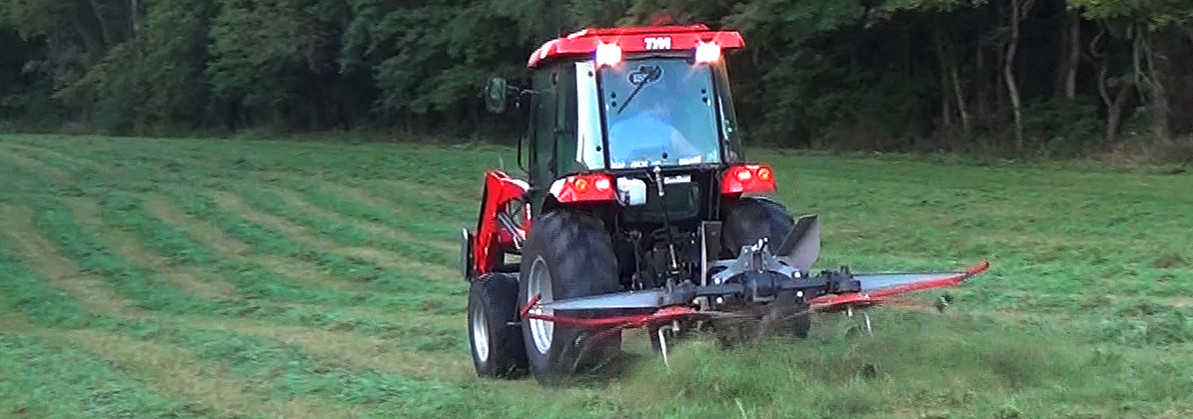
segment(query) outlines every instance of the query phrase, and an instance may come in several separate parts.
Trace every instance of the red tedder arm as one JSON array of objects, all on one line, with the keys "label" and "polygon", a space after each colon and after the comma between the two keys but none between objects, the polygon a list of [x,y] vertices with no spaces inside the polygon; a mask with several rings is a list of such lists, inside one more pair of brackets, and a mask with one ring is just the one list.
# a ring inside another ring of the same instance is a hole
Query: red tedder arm
[{"label": "red tedder arm", "polygon": [[497,256],[502,255],[504,251],[517,248],[515,244],[525,239],[530,220],[529,209],[523,209],[526,222],[512,231],[501,223],[498,218],[499,214],[504,213],[511,201],[524,199],[529,187],[526,182],[513,178],[500,171],[488,171],[485,176],[481,210],[473,250],[471,271],[479,276],[493,271],[503,261],[495,260]]},{"label": "red tedder arm", "polygon": [[878,304],[889,298],[897,295],[939,288],[956,286],[965,280],[986,272],[989,268],[989,263],[985,261],[970,268],[962,272],[913,274],[904,273],[856,275],[852,277],[861,283],[861,292],[824,295],[811,300],[810,304],[815,308],[823,310],[832,310],[849,306],[864,306]]},{"label": "red tedder arm", "polygon": [[[989,262],[983,262],[962,272],[940,273],[903,273],[851,275],[851,279],[860,282],[860,291],[837,294],[828,294],[809,300],[812,311],[835,311],[854,306],[865,307],[883,303],[889,298],[901,294],[959,285],[962,281],[986,272],[989,268]],[[594,318],[542,313],[541,296],[535,295],[520,309],[519,318],[545,320],[579,327],[619,329],[641,327],[677,320],[704,316],[708,318],[735,317],[732,313],[713,311],[698,311],[689,306],[679,305],[658,306],[652,314],[616,315]],[[570,300],[571,309],[575,309],[575,302],[584,298]],[[647,291],[637,291],[651,298],[656,298]],[[554,302],[556,310],[563,301]],[[623,298],[632,293],[619,293]]]}]

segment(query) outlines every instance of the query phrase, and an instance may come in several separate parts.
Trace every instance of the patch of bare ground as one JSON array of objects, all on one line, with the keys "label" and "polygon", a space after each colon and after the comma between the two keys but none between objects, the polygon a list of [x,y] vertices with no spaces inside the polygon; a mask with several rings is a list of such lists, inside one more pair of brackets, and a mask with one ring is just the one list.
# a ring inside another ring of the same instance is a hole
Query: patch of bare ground
[{"label": "patch of bare ground", "polygon": [[74,179],[71,174],[63,170],[49,166],[43,162],[35,158],[26,155],[13,149],[10,144],[6,144],[0,148],[0,153],[23,169],[34,174],[47,176],[56,182],[65,183],[71,183]]},{"label": "patch of bare ground", "polygon": [[145,313],[136,307],[132,302],[118,295],[108,288],[104,280],[97,276],[80,272],[74,262],[61,254],[58,247],[41,235],[34,227],[34,210],[24,207],[0,207],[0,226],[7,237],[28,263],[28,268],[43,278],[53,287],[65,292],[91,310],[101,313],[124,316],[141,316]]},{"label": "patch of bare ground", "polygon": [[49,332],[41,333],[47,340],[84,351],[114,364],[123,372],[165,396],[175,399],[204,404],[221,417],[275,417],[300,418],[360,417],[365,414],[359,407],[327,403],[307,397],[284,400],[271,399],[274,395],[261,390],[255,383],[236,376],[221,364],[202,361],[185,349],[149,342],[139,341],[123,336],[92,330],[73,330],[64,332]]},{"label": "patch of bare ground", "polygon": [[427,379],[442,379],[461,381],[473,378],[471,359],[454,353],[419,351],[395,339],[386,339],[364,336],[346,331],[331,331],[293,326],[279,326],[275,324],[245,320],[187,319],[187,324],[208,329],[234,331],[297,346],[328,366],[340,366],[350,369],[367,369]]},{"label": "patch of bare ground", "polygon": [[115,251],[134,263],[151,269],[162,278],[175,284],[181,289],[205,298],[215,298],[222,299],[236,297],[235,286],[211,272],[206,272],[197,268],[180,266],[170,258],[144,247],[139,240],[128,233],[106,225],[102,221],[102,211],[97,200],[87,198],[69,199],[68,204],[77,216],[80,226],[99,237],[103,237],[105,242]]}]

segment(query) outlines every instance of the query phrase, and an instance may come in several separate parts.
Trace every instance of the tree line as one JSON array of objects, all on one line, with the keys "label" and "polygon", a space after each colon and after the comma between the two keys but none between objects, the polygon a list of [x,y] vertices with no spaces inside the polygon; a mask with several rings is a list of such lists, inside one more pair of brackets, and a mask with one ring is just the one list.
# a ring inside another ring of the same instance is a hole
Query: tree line
[{"label": "tree line", "polygon": [[600,2],[569,0],[0,0],[0,125],[15,129],[79,128],[117,134],[162,134],[229,131],[263,127],[284,131],[375,129],[458,135],[516,125],[485,116],[478,95],[486,79],[495,75],[526,81],[525,58],[545,40],[583,27],[657,23],[703,23],[742,31],[748,48],[729,56],[738,114],[750,142],[792,146],[877,150],[935,150],[1076,156],[1127,149],[1193,154],[1193,0],[616,0]]}]

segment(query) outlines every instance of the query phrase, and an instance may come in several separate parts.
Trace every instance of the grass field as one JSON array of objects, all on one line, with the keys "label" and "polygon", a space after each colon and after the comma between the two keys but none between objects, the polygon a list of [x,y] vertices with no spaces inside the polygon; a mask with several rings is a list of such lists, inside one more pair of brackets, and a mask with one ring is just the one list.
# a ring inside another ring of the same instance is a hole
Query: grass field
[{"label": "grass field", "polygon": [[[821,316],[810,339],[799,342],[770,341],[725,351],[699,339],[678,348],[669,371],[651,356],[629,357],[626,370],[612,379],[561,389],[541,389],[532,379],[497,383],[474,378],[464,328],[467,285],[455,272],[458,228],[475,222],[482,170],[516,161],[512,149],[487,146],[362,145],[252,141],[132,139],[0,135],[0,417],[774,417],[1035,418],[1193,417],[1193,176],[1068,165],[985,165],[763,150],[753,152],[777,166],[781,200],[799,212],[819,212],[825,227],[823,266],[848,264],[856,270],[956,268],[989,258],[994,269],[952,293],[955,304],[943,313],[913,308],[876,309],[874,338],[847,336],[848,318]],[[644,354],[644,336],[629,337],[630,351]]]}]

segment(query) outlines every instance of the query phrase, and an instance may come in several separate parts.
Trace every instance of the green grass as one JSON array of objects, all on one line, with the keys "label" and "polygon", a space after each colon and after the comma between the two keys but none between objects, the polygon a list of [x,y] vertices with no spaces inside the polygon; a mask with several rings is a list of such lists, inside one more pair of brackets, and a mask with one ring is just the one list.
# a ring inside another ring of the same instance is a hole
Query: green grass
[{"label": "green grass", "polygon": [[[1082,345],[1079,337],[1057,327],[1033,330],[1006,324],[994,317],[959,314],[944,315],[879,310],[874,319],[883,327],[874,338],[844,338],[836,334],[818,334],[808,341],[816,350],[792,350],[789,342],[773,341],[725,352],[703,342],[677,351],[670,371],[656,367],[641,371],[624,395],[644,401],[655,399],[668,400],[655,408],[659,413],[682,416],[736,416],[744,409],[746,416],[799,417],[884,416],[893,412],[956,417],[1001,417],[1150,415],[1170,409],[1187,409],[1188,395],[1193,389],[1193,377],[1176,372],[1193,370],[1193,362],[1187,357],[1167,358],[1168,351],[1152,348],[1130,349],[1109,345]],[[721,357],[719,362],[706,362],[710,352]],[[1094,377],[1099,381],[1096,385],[1087,381]],[[773,368],[757,368],[770,363]],[[793,401],[791,393],[801,396]]]},{"label": "green grass", "polygon": [[119,417],[164,418],[186,415],[185,406],[156,394],[143,383],[135,382],[103,362],[71,348],[56,347],[26,336],[0,333],[0,349],[4,354],[0,361],[0,405],[0,415],[11,417]]},{"label": "green grass", "polygon": [[6,311],[14,311],[24,314],[27,320],[43,326],[58,327],[84,327],[95,320],[95,316],[82,309],[77,302],[51,287],[44,281],[32,274],[25,266],[19,255],[5,243],[0,240],[0,277],[4,278],[0,285]]},{"label": "green grass", "polygon": [[[342,243],[355,246],[370,246],[391,251],[397,255],[442,264],[451,264],[453,255],[445,254],[441,250],[417,241],[397,241],[381,238],[345,222],[305,211],[289,203],[276,193],[258,188],[247,188],[242,185],[236,188],[239,194],[245,198],[250,204],[264,211],[278,215],[301,225],[313,228],[321,235]],[[372,222],[381,222],[402,231],[411,231],[416,239],[441,240],[454,229],[441,229],[426,233],[425,224],[421,224],[416,220],[393,216],[383,209],[370,207],[311,187],[308,196],[313,197],[312,203],[350,217],[360,218]]]},{"label": "green grass", "polygon": [[[943,314],[897,307],[874,310],[875,337],[847,335],[853,319],[821,315],[810,340],[769,342],[723,350],[700,337],[677,348],[669,370],[651,356],[628,357],[620,376],[565,388],[541,389],[531,380],[496,382],[473,378],[463,325],[467,286],[454,273],[458,228],[475,223],[483,170],[516,160],[512,149],[499,147],[365,144],[8,135],[0,138],[0,208],[6,214],[32,214],[28,224],[0,236],[0,417],[143,417],[272,416],[479,417],[871,417],[875,418],[1186,417],[1193,415],[1193,197],[1193,176],[1139,168],[1110,168],[1089,164],[1021,164],[907,156],[838,155],[781,150],[753,150],[775,166],[781,183],[777,197],[797,213],[818,212],[824,224],[823,266],[851,265],[855,271],[951,269],[989,258],[992,271],[950,292],[955,304]],[[73,281],[91,281],[132,306],[112,313],[97,305]],[[168,279],[179,274],[230,284],[227,296],[200,295]],[[194,393],[202,387],[187,381],[237,383],[253,390],[237,400]],[[39,236],[46,255],[29,255],[28,234]],[[629,352],[645,355],[643,337],[628,339]],[[126,254],[120,240],[134,240],[143,254]],[[144,347],[153,363],[128,362]],[[97,214],[76,211],[82,201],[98,205]],[[178,212],[175,217],[162,216],[162,204]]]}]

